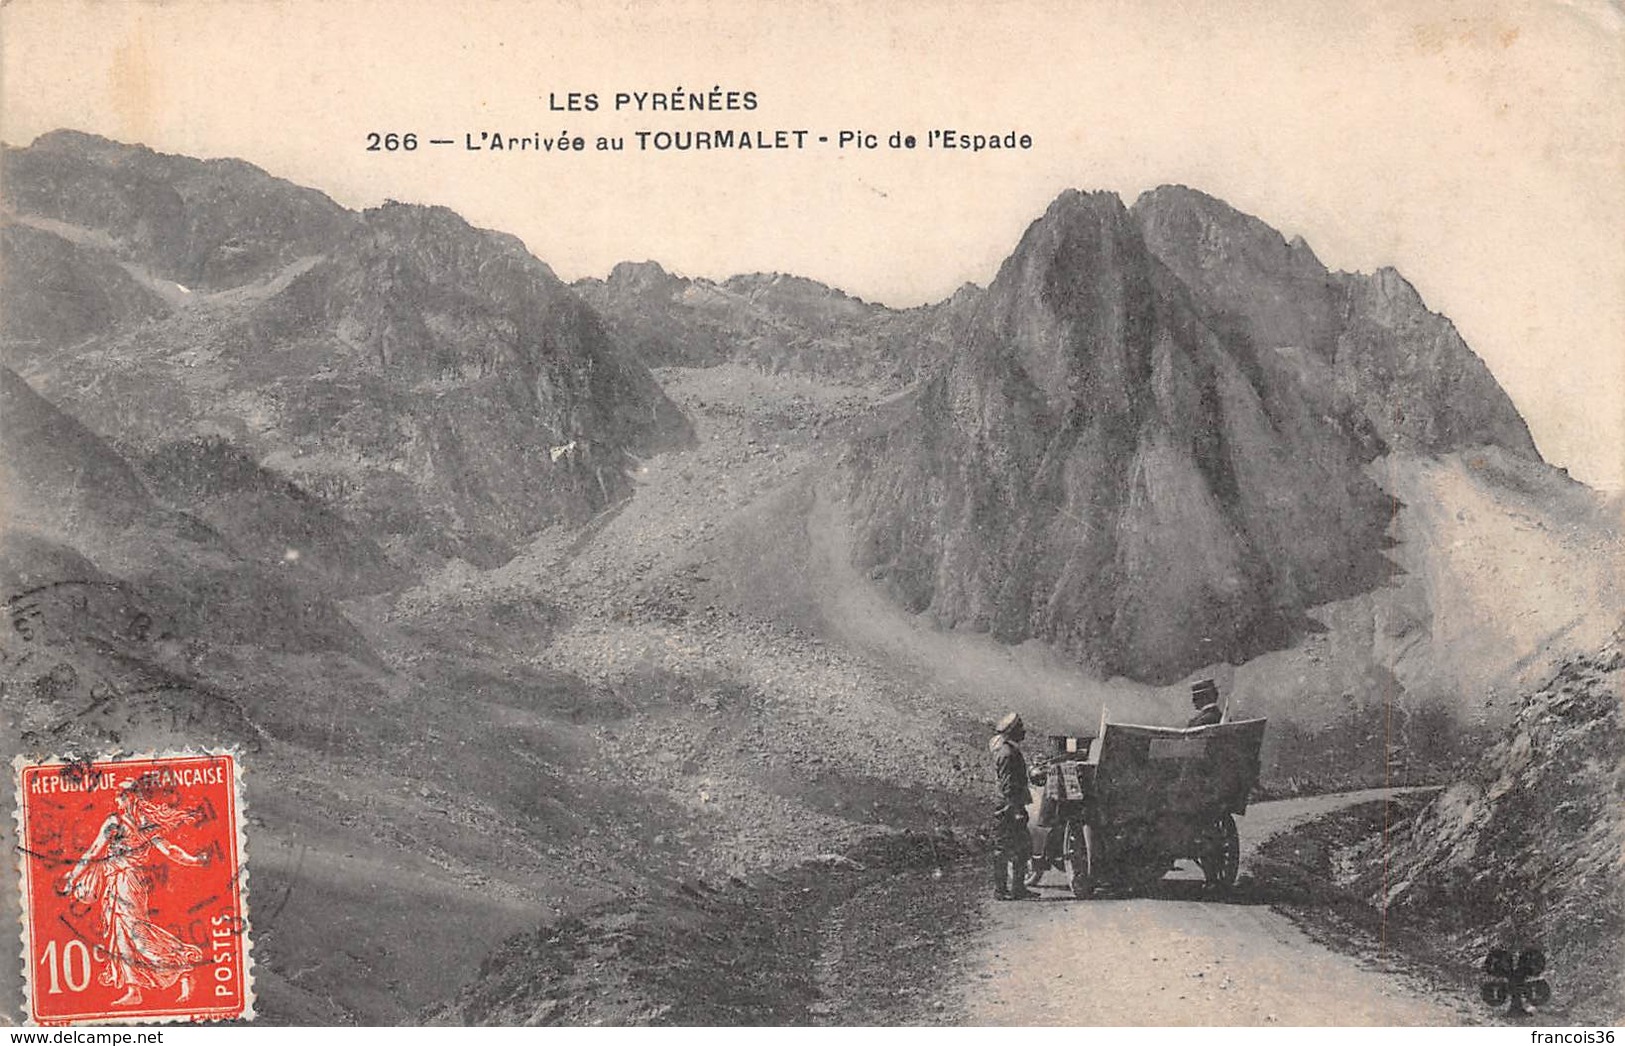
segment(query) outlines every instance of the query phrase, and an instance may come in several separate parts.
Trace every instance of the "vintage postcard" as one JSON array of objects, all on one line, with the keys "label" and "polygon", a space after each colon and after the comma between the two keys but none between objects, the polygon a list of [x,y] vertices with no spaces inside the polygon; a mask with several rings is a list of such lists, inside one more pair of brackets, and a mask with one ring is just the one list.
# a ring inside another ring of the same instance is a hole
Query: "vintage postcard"
[{"label": "vintage postcard", "polygon": [[0,754],[21,768],[0,803],[22,875],[0,902],[23,947],[0,949],[0,1020],[45,1023],[167,1020],[266,1025],[1107,1026],[1610,1026],[1625,1019],[1625,712],[1625,13],[1611,0],[1106,1],[586,0],[9,0],[0,17]]}]

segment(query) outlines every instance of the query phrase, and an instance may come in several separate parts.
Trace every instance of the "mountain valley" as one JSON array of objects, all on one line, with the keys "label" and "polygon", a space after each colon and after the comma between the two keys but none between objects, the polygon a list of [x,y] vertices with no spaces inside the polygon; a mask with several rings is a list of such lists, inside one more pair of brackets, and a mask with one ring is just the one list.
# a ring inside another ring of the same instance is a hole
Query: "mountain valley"
[{"label": "mountain valley", "polygon": [[[1128,206],[1114,194],[1066,192],[1024,232],[994,280],[919,309],[894,310],[788,274],[684,278],[646,261],[568,285],[510,235],[475,229],[447,209],[395,202],[357,212],[239,161],[192,160],[63,130],[3,155],[5,299],[0,319],[0,573],[11,618],[0,645],[5,757],[232,744],[245,752],[257,994],[265,1021],[300,1024],[472,1019],[647,1023],[682,1017],[633,992],[612,1007],[494,1002],[481,988],[534,980],[551,933],[587,926],[609,984],[634,962],[681,965],[677,931],[655,958],[619,941],[634,923],[707,929],[708,896],[752,889],[788,913],[822,868],[837,882],[818,905],[858,905],[859,870],[918,877],[982,852],[990,724],[1020,708],[1034,735],[1092,733],[1100,720],[1182,724],[1192,678],[1216,677],[1234,715],[1270,717],[1259,796],[1295,796],[1386,785],[1455,785],[1432,814],[1519,839],[1533,815],[1471,777],[1487,744],[1503,777],[1528,772],[1515,753],[1556,698],[1547,683],[1581,664],[1602,752],[1619,725],[1592,708],[1616,674],[1625,593],[1624,508],[1544,462],[1515,406],[1457,333],[1397,272],[1330,272],[1305,244],[1186,187],[1160,187]],[[1463,875],[1418,832],[1405,857],[1418,871],[1394,904],[1418,906]],[[1619,867],[1562,873],[1564,914],[1589,901],[1617,913]],[[1566,971],[1618,957],[1602,937],[1560,957]],[[1606,789],[1606,775],[1563,765],[1569,787]],[[1562,932],[1540,906],[1519,916],[1537,937]],[[16,951],[0,954],[0,977],[18,984]]]}]

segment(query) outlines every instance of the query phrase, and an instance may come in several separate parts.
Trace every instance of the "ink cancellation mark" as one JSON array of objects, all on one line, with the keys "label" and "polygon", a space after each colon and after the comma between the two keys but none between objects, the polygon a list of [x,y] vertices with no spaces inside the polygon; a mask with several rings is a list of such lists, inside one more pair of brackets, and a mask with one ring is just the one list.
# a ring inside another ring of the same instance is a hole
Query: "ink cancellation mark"
[{"label": "ink cancellation mark", "polygon": [[240,768],[234,750],[15,762],[26,1021],[36,1024],[195,1022],[253,1018],[253,1000]]}]

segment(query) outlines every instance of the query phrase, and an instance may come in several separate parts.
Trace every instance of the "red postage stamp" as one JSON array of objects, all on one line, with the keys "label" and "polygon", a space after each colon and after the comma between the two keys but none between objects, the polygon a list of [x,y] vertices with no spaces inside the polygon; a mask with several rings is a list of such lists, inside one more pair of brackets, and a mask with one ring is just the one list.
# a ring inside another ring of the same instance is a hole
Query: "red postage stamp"
[{"label": "red postage stamp", "polygon": [[99,1022],[207,1021],[251,1018],[253,999],[241,812],[240,765],[231,751],[72,761],[16,761],[26,1020],[41,1025]]}]

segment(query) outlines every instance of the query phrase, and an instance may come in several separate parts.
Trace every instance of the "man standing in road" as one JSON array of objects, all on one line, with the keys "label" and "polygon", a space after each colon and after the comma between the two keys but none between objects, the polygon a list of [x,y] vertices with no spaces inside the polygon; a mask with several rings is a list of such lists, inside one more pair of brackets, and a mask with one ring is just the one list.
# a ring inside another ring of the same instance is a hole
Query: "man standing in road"
[{"label": "man standing in road", "polygon": [[992,756],[998,791],[993,833],[994,881],[996,898],[1003,900],[1017,900],[1038,896],[1026,888],[1025,883],[1031,852],[1027,807],[1031,794],[1026,760],[1019,746],[1026,734],[1021,716],[1012,712],[999,721],[989,745]]}]

